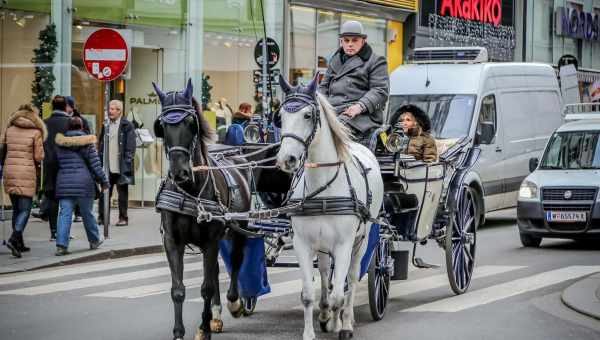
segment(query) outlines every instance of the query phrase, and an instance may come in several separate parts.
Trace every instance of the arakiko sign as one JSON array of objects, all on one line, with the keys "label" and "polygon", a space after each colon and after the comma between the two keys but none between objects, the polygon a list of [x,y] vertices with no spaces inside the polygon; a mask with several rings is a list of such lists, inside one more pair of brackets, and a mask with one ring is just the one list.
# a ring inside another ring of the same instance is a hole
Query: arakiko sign
[{"label": "arakiko sign", "polygon": [[582,39],[596,42],[600,41],[600,15],[597,13],[584,12],[574,8],[557,7],[555,12],[556,22],[556,34],[569,37],[576,39]]},{"label": "arakiko sign", "polygon": [[502,17],[502,4],[501,0],[442,0],[440,11],[440,16],[450,16],[472,21],[478,21],[482,23],[489,23],[499,27]]}]

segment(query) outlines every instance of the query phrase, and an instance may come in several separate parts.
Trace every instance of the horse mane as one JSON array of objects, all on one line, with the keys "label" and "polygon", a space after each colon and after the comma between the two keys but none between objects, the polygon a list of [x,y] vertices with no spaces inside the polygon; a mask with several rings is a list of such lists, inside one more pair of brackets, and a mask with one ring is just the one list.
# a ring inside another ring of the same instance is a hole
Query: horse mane
[{"label": "horse mane", "polygon": [[[217,136],[215,130],[210,126],[208,122],[205,118],[202,113],[202,107],[195,97],[192,97],[192,105],[196,113],[199,125],[199,132],[197,136],[198,139],[199,151],[201,154],[201,159],[207,160],[208,153],[207,144],[213,144],[217,141]],[[198,159],[194,162],[200,164],[202,160]]]},{"label": "horse mane", "polygon": [[352,141],[350,137],[350,132],[347,127],[338,120],[334,109],[325,96],[318,92],[316,93],[317,101],[320,110],[325,117],[329,126],[338,156],[341,161],[346,161],[349,155],[350,155],[349,146]]}]

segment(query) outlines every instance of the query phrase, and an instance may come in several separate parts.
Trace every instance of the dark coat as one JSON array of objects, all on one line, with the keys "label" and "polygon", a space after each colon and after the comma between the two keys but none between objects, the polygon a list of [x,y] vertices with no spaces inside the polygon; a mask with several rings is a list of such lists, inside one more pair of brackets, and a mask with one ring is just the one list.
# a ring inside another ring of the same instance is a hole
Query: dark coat
[{"label": "dark coat", "polygon": [[93,135],[88,135],[82,131],[68,131],[65,135],[61,134],[57,134],[55,141],[57,145],[56,154],[59,168],[56,183],[56,198],[77,197],[85,197],[94,198],[96,195],[96,183],[108,185],[108,181],[107,177],[102,169],[101,163],[95,146],[97,138]]},{"label": "dark coat", "polygon": [[[346,56],[341,47],[333,56],[323,79],[320,84],[320,92],[326,96],[339,115],[348,107],[356,103],[361,103],[366,110],[347,123],[354,128],[362,132],[379,127],[383,124],[383,113],[388,99],[389,87],[389,81],[386,58],[374,54],[369,44],[365,44],[359,53],[351,57]],[[344,63],[342,59],[346,59]]]},{"label": "dark coat", "polygon": [[44,121],[46,125],[48,133],[48,137],[44,144],[44,151],[45,155],[43,164],[44,170],[44,191],[49,192],[54,191],[56,178],[58,171],[58,166],[56,156],[56,148],[55,139],[57,134],[60,133],[64,134],[67,130],[70,117],[63,111],[54,111],[51,116]]},{"label": "dark coat", "polygon": [[423,132],[419,135],[409,134],[410,139],[408,146],[407,153],[414,156],[416,160],[420,160],[427,163],[433,162],[437,161],[438,155],[437,151],[437,147],[434,139],[428,132]]},{"label": "dark coat", "polygon": [[91,134],[90,124],[86,118],[84,118],[78,110],[74,110],[73,113],[73,117],[78,117],[82,119],[83,127],[83,131],[87,134]]},{"label": "dark coat", "polygon": [[[133,163],[136,149],[136,138],[135,129],[132,123],[123,116],[122,116],[120,121],[118,141],[119,145],[119,156],[120,162],[119,166],[120,172],[120,177],[118,183],[120,185],[127,184],[131,185],[135,184]],[[104,129],[104,125],[101,130],[99,148],[100,159],[103,161]]]}]

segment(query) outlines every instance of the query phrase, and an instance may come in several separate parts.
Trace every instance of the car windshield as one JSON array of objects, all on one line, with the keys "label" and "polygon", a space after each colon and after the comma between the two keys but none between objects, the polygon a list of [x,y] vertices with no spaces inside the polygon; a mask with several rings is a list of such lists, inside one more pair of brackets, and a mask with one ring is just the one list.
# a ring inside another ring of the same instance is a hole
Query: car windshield
[{"label": "car windshield", "polygon": [[[476,96],[474,95],[391,95],[389,105],[391,118],[402,105],[412,104],[417,106],[424,110],[430,118],[432,123],[431,134],[436,138],[441,139],[460,138],[468,135],[472,120]],[[395,122],[390,122],[390,124],[395,124]]]},{"label": "car windshield", "polygon": [[544,155],[540,169],[600,169],[600,131],[572,131],[570,132],[562,132],[556,133],[552,136]]}]

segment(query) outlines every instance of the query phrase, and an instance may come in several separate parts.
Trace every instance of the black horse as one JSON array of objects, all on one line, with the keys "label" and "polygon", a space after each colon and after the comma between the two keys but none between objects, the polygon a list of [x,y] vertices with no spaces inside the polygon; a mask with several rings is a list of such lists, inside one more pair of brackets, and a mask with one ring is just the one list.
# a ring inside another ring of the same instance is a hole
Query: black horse
[{"label": "black horse", "polygon": [[[213,319],[213,312],[220,316],[219,271],[218,258],[219,242],[225,235],[227,229],[233,243],[231,258],[232,271],[229,289],[227,293],[228,309],[235,318],[243,314],[243,305],[240,300],[238,289],[238,275],[243,259],[243,249],[246,239],[245,235],[233,231],[230,227],[246,227],[240,222],[225,222],[209,218],[211,209],[219,209],[236,212],[249,210],[251,201],[247,173],[236,169],[193,171],[192,166],[214,166],[218,164],[209,156],[207,143],[214,139],[214,133],[201,114],[200,108],[193,94],[191,79],[183,91],[164,93],[157,85],[153,83],[162,107],[162,112],[154,125],[155,135],[163,140],[169,164],[168,176],[163,182],[157,198],[157,207],[161,212],[161,219],[164,245],[171,272],[172,280],[171,296],[174,304],[175,320],[173,331],[174,339],[183,339],[185,330],[182,319],[182,305],[185,299],[185,287],[183,283],[184,264],[183,260],[184,248],[189,244],[199,247],[203,254],[204,279],[201,289],[204,305],[201,324],[196,334],[195,340],[211,339],[211,332],[222,332],[222,322],[219,317]],[[221,160],[230,165],[231,161]]]}]

